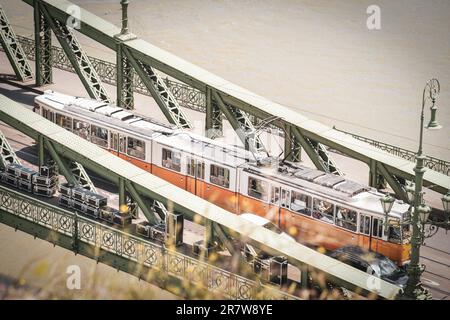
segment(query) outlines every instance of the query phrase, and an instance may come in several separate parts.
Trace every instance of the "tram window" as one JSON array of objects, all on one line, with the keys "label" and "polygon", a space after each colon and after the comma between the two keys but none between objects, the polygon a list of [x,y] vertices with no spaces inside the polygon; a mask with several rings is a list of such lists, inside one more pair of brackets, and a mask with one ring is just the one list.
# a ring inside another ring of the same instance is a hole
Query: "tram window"
[{"label": "tram window", "polygon": [[127,147],[126,140],[126,136],[120,135],[119,136],[119,152],[122,153],[126,153],[126,145]]},{"label": "tram window", "polygon": [[404,244],[408,243],[410,239],[410,225],[408,224],[401,226],[400,224],[400,220],[396,219],[395,219],[393,224],[392,222],[390,226],[389,225],[388,234],[388,241],[390,242]]},{"label": "tram window", "polygon": [[278,187],[272,187],[271,198],[271,203],[277,204],[279,203],[280,195],[280,188]]},{"label": "tram window", "polygon": [[372,231],[372,235],[373,237],[382,238],[383,221],[380,219],[374,218],[373,220]]},{"label": "tram window", "polygon": [[229,188],[230,181],[229,180],[229,169],[219,166],[211,164],[210,167],[210,182],[217,185],[227,188]]},{"label": "tram window", "polygon": [[110,137],[111,149],[112,149],[116,151],[118,150],[119,141],[118,138],[118,134],[116,133],[110,132]]},{"label": "tram window", "polygon": [[108,130],[104,128],[93,125],[91,125],[91,142],[92,142],[102,147],[108,148]]},{"label": "tram window", "polygon": [[370,216],[362,215],[360,217],[360,233],[367,235],[370,235]]},{"label": "tram window", "polygon": [[205,170],[205,163],[200,161],[198,161],[192,158],[188,158],[187,161],[187,174],[193,177],[204,180]]},{"label": "tram window", "polygon": [[75,119],[73,121],[73,133],[74,133],[83,138],[87,140],[90,134],[90,124],[85,122]]},{"label": "tram window", "polygon": [[164,148],[162,150],[162,165],[167,168],[179,172],[181,171],[181,155],[179,152],[175,152]]},{"label": "tram window", "polygon": [[281,199],[280,203],[281,207],[285,208],[289,208],[290,200],[290,191],[283,188],[281,190]]},{"label": "tram window", "polygon": [[70,117],[65,116],[58,113],[56,115],[56,124],[62,127],[71,131],[72,129],[72,118]]},{"label": "tram window", "polygon": [[356,232],[357,228],[357,212],[351,210],[347,208],[337,206],[336,209],[336,225],[337,225],[346,229]]},{"label": "tram window", "polygon": [[313,217],[322,221],[333,224],[334,222],[334,206],[333,204],[320,199],[314,199],[313,204]]},{"label": "tram window", "polygon": [[249,176],[248,181],[248,195],[261,200],[266,201],[268,200],[268,183],[262,180],[257,179]]},{"label": "tram window", "polygon": [[127,154],[134,157],[144,160],[145,158],[145,142],[141,140],[130,137],[128,137],[127,142],[128,140]]},{"label": "tram window", "polygon": [[388,241],[390,242],[397,243],[401,243],[401,230],[399,226],[389,226],[388,231]]},{"label": "tram window", "polygon": [[42,116],[45,118],[53,122],[53,115],[54,113],[48,109],[44,108],[43,107]]},{"label": "tram window", "polygon": [[291,210],[296,212],[310,216],[311,214],[311,209],[310,211],[311,205],[311,197],[296,191],[292,191],[291,201],[291,205],[290,206]]}]

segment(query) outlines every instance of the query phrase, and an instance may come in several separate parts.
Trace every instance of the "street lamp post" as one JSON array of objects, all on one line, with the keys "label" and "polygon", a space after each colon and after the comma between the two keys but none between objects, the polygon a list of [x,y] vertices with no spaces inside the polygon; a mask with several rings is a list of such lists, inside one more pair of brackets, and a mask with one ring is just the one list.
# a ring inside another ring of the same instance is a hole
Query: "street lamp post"
[{"label": "street lamp post", "polygon": [[[431,209],[423,203],[423,178],[425,170],[424,163],[425,157],[422,151],[424,119],[424,109],[427,101],[430,100],[432,104],[430,109],[431,113],[431,118],[426,128],[429,129],[440,129],[441,127],[436,120],[437,107],[435,106],[436,98],[440,91],[440,85],[438,79],[432,79],[427,82],[423,92],[423,96],[420,123],[420,131],[419,148],[416,157],[416,165],[414,169],[415,175],[415,186],[409,185],[406,189],[409,202],[413,208],[411,219],[407,222],[412,225],[411,248],[411,254],[410,263],[407,268],[408,276],[408,281],[404,290],[397,298],[400,299],[411,299],[418,300],[431,299],[430,293],[421,285],[420,278],[425,268],[420,262],[420,248],[425,237],[425,228]],[[380,199],[386,218],[386,227],[387,225],[387,216],[392,207],[393,199],[388,195]],[[449,210],[450,192],[442,198],[444,209],[447,216],[444,224],[448,225],[449,217]],[[435,223],[434,227],[439,225]]]}]

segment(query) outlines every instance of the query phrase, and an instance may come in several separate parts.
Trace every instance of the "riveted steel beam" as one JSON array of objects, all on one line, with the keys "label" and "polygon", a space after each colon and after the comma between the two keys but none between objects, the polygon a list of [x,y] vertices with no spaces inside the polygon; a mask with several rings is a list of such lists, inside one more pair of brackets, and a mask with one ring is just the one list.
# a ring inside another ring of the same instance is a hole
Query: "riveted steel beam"
[{"label": "riveted steel beam", "polygon": [[152,225],[157,223],[157,221],[154,214],[147,205],[143,199],[140,195],[136,190],[134,186],[130,181],[126,180],[125,181],[126,188],[138,205],[141,210],[148,221]]},{"label": "riveted steel beam", "polygon": [[3,169],[9,164],[15,163],[20,164],[20,161],[4,135],[1,130],[0,133],[0,167]]},{"label": "riveted steel beam", "polygon": [[301,160],[301,145],[293,133],[290,125],[286,125],[285,127],[284,144],[284,159],[289,161],[296,162],[300,162]]},{"label": "riveted steel beam", "polygon": [[90,97],[94,99],[107,102],[112,102],[107,93],[95,69],[87,56],[81,47],[73,31],[67,26],[59,20],[55,19],[47,10],[45,6],[40,5],[40,9],[51,28],[68,58],[84,86]]},{"label": "riveted steel beam", "polygon": [[38,166],[40,167],[44,165],[45,165],[45,155],[46,157],[45,148],[44,136],[39,134],[38,140]]},{"label": "riveted steel beam", "polygon": [[[249,119],[247,115],[242,112],[238,109],[226,105],[218,92],[212,89],[212,95],[215,101],[219,107],[221,111],[225,116],[229,122],[244,145],[246,150],[250,150],[254,154],[258,154],[264,151],[267,155],[267,152],[264,148],[258,136],[254,136],[256,131]],[[252,133],[254,135],[251,137]]]},{"label": "riveted steel beam", "polygon": [[23,82],[31,80],[34,78],[33,72],[20,43],[18,41],[14,31],[9,22],[5,12],[2,6],[0,4],[0,43],[4,49],[11,65],[18,79]]},{"label": "riveted steel beam", "polygon": [[138,60],[131,54],[129,50],[124,47],[122,49],[124,54],[133,67],[144,84],[147,88],[165,116],[170,123],[174,124],[178,127],[188,129],[193,127],[187,116],[181,108],[178,102],[168,88],[163,78],[158,74],[156,70],[149,65]]},{"label": "riveted steel beam", "polygon": [[41,86],[53,83],[52,82],[52,52],[51,29],[48,22],[45,19],[40,9],[40,6],[38,0],[34,0],[34,26],[35,48],[35,74],[36,72],[35,81],[37,86]]},{"label": "riveted steel beam", "polygon": [[342,174],[326,150],[325,146],[309,138],[304,137],[300,132],[297,127],[291,127],[291,132],[306,152],[308,156],[314,164],[316,168],[325,172],[337,174],[342,176]]},{"label": "riveted steel beam", "polygon": [[117,70],[116,74],[117,102],[117,106],[127,109],[134,109],[133,83],[134,75],[134,71],[130,62],[128,58],[124,55],[122,50],[123,46],[122,41],[118,41],[117,45],[116,54],[116,66]]},{"label": "riveted steel beam", "polygon": [[391,174],[383,164],[378,162],[377,164],[377,168],[378,170],[393,190],[398,198],[399,198],[405,202],[408,203],[408,198],[406,193],[403,187],[402,186],[401,181],[396,176]]},{"label": "riveted steel beam", "polygon": [[59,170],[70,184],[77,185],[78,185],[78,182],[72,173],[65,160],[61,157],[59,155],[52,143],[52,142],[45,138],[44,137],[44,142],[47,150],[49,151],[50,155],[57,165]]},{"label": "riveted steel beam", "polygon": [[95,193],[97,193],[96,187],[95,186],[87,173],[84,168],[81,164],[75,161],[70,161],[68,167],[70,171],[77,181],[80,186]]},{"label": "riveted steel beam", "polygon": [[209,138],[214,139],[223,136],[223,130],[222,113],[220,108],[216,102],[212,98],[212,91],[210,87],[207,87],[206,90],[205,104],[206,109],[205,120],[205,135]]}]

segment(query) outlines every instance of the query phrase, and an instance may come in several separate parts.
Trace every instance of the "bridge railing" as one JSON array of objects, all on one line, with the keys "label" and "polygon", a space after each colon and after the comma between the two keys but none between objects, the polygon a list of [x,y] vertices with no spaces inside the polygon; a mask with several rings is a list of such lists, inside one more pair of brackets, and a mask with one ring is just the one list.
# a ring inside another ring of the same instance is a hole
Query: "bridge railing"
[{"label": "bridge railing", "polygon": [[182,280],[187,280],[194,285],[201,285],[208,290],[226,298],[236,300],[271,299],[298,299],[298,298],[280,290],[274,288],[246,278],[177,252],[169,250],[163,246],[153,243],[92,220],[82,216],[76,215],[68,211],[10,189],[0,184],[0,212],[4,211],[37,224],[54,231],[71,237],[99,249],[104,250],[147,267],[170,275]]},{"label": "bridge railing", "polygon": [[[334,125],[333,129],[334,129],[349,135],[356,139],[367,143],[379,149],[412,162],[415,162],[416,153],[410,150],[405,149],[397,146],[392,145],[372,139],[338,129]],[[448,176],[450,175],[450,162],[433,157],[427,155],[424,161],[424,165],[430,169],[444,174]]]}]

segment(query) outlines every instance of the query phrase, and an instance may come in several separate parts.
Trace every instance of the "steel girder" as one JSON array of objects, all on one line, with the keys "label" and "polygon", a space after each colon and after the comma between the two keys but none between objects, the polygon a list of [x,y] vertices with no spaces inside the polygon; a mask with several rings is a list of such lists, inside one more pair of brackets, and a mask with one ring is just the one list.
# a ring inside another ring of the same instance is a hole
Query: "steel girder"
[{"label": "steel girder", "polygon": [[47,10],[45,6],[40,5],[40,9],[50,26],[79,77],[90,97],[94,99],[106,102],[112,102],[107,93],[95,69],[92,65],[89,59],[81,47],[73,31],[59,20],[53,17]]},{"label": "steel girder", "polygon": [[206,137],[213,139],[223,136],[223,130],[222,113],[220,108],[217,103],[213,100],[212,95],[212,91],[210,87],[207,87],[205,97],[206,95],[206,108],[205,129],[205,133]]},{"label": "steel girder", "polygon": [[313,140],[303,136],[300,132],[297,127],[291,127],[291,132],[306,152],[308,156],[314,164],[316,168],[325,172],[341,175],[342,174],[333,161],[329,155],[327,151],[323,145]]},{"label": "steel girder", "polygon": [[34,5],[34,16],[35,50],[35,71],[36,75],[35,77],[36,85],[39,86],[47,85],[52,83],[52,52],[51,29],[48,22],[45,19],[40,9],[39,2],[35,0]]},{"label": "steel girder", "polygon": [[219,107],[221,111],[225,116],[229,122],[244,145],[246,150],[250,150],[254,154],[259,154],[263,152],[268,154],[261,141],[258,135],[256,135],[256,130],[250,120],[247,114],[238,109],[231,106],[225,104],[220,94],[216,91],[212,89],[212,95],[215,101]]},{"label": "steel girder", "polygon": [[84,168],[81,164],[75,161],[70,161],[68,168],[75,178],[80,186],[95,193],[97,193],[96,187],[95,186],[87,173]]},{"label": "steel girder", "polygon": [[78,185],[78,181],[72,173],[66,161],[61,157],[60,156],[53,145],[51,141],[43,137],[43,141],[52,158],[56,163],[58,166],[59,171],[60,171],[69,183],[74,185]]},{"label": "steel girder", "polygon": [[126,188],[131,195],[131,196],[141,209],[148,222],[153,225],[157,223],[157,220],[154,213],[145,202],[143,198],[140,195],[134,186],[132,182],[125,180],[125,184]]},{"label": "steel girder", "polygon": [[404,186],[406,182],[407,181],[403,179],[398,177],[393,174],[390,173],[387,168],[383,164],[378,162],[376,165],[378,170],[398,197],[402,200],[407,203],[409,203],[409,201],[407,195],[403,186]]},{"label": "steel girder", "polygon": [[192,125],[188,118],[173,95],[168,88],[163,78],[158,74],[156,70],[149,65],[137,59],[124,47],[122,49],[124,54],[133,67],[144,84],[170,123],[175,124],[178,128],[188,129],[192,128]]},{"label": "steel girder", "polygon": [[1,130],[0,131],[0,167],[4,169],[6,165],[14,163],[20,164],[20,161],[12,148]]},{"label": "steel girder", "polygon": [[44,149],[43,146],[45,145],[50,154],[53,159],[57,164],[61,172],[69,183],[80,186],[86,189],[96,193],[97,191],[93,183],[83,167],[79,162],[67,160],[59,156],[59,155],[52,143],[43,136],[39,136],[40,150],[39,158],[43,157],[42,150]]},{"label": "steel girder", "polygon": [[290,125],[287,125],[284,131],[285,132],[284,141],[284,159],[289,161],[296,162],[300,162],[301,160],[301,145],[298,140],[293,133]]},{"label": "steel girder", "polygon": [[34,79],[34,76],[31,67],[26,57],[25,53],[16,37],[15,33],[10,24],[7,17],[5,12],[2,6],[0,4],[0,42],[3,47],[5,52],[12,67],[18,79],[23,82]]},{"label": "steel girder", "polygon": [[116,74],[117,102],[117,106],[127,109],[134,109],[133,83],[134,75],[134,71],[130,62],[128,58],[124,55],[122,50],[123,46],[120,40],[117,45],[116,54],[117,61],[116,62],[116,66],[117,70]]}]

